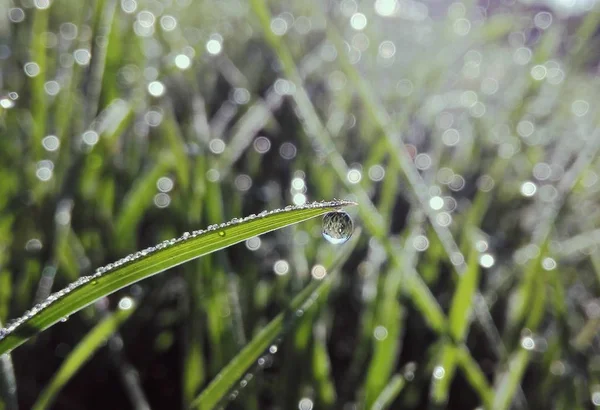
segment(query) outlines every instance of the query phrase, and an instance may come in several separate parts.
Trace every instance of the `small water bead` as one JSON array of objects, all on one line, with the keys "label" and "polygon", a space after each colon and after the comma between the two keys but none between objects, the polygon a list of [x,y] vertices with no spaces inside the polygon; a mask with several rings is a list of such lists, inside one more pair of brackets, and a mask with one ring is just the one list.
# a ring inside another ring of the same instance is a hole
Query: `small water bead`
[{"label": "small water bead", "polygon": [[492,267],[495,263],[495,258],[490,254],[486,253],[482,255],[481,255],[479,259],[479,263],[482,267],[487,268],[488,268]]},{"label": "small water bead", "polygon": [[520,190],[522,195],[527,197],[531,197],[532,196],[536,193],[537,189],[537,188],[536,184],[530,181],[526,181],[521,185],[521,189]]},{"label": "small water bead", "polygon": [[287,274],[289,270],[289,263],[285,260],[281,259],[281,260],[276,261],[273,267],[274,272],[278,275],[281,276]]},{"label": "small water bead", "polygon": [[367,24],[367,18],[364,14],[360,13],[354,13],[350,19],[350,23],[351,27],[355,30],[360,31],[366,28]]},{"label": "small water bead", "polygon": [[222,47],[222,42],[217,39],[210,39],[206,44],[206,50],[212,55],[217,55],[221,53]]},{"label": "small water bead", "polygon": [[342,244],[349,240],[352,235],[354,227],[353,222],[349,214],[344,211],[335,211],[326,214],[323,218],[322,227],[322,235],[327,241],[333,244]]},{"label": "small water bead", "polygon": [[453,252],[450,258],[451,263],[456,266],[459,266],[463,264],[465,260],[463,255],[459,252]]},{"label": "small water bead", "polygon": [[600,391],[594,391],[591,396],[591,400],[592,402],[596,407],[600,407]]},{"label": "small water bead", "polygon": [[175,57],[174,62],[177,68],[184,70],[188,69],[191,65],[191,61],[190,57],[184,54],[180,54]]},{"label": "small water bead", "polygon": [[385,340],[388,336],[388,331],[384,326],[378,325],[374,330],[374,336],[376,340],[381,341]]},{"label": "small water bead", "polygon": [[443,200],[444,199],[438,196],[434,196],[429,200],[429,204],[432,209],[437,211],[442,209],[444,204]]},{"label": "small water bead", "polygon": [[439,380],[443,379],[445,375],[445,371],[444,367],[440,366],[436,366],[433,372],[433,375],[435,379]]},{"label": "small water bead", "polygon": [[543,259],[542,264],[543,268],[548,271],[555,269],[557,265],[556,260],[550,257],[547,257]]},{"label": "small water bead", "polygon": [[422,235],[419,235],[414,238],[412,242],[413,246],[416,250],[421,252],[427,250],[429,246],[429,242],[426,236]]},{"label": "small water bead", "polygon": [[73,55],[76,63],[82,66],[88,65],[91,59],[91,54],[89,50],[85,49],[79,49],[74,51]]},{"label": "small water bead", "polygon": [[311,274],[314,279],[320,280],[324,278],[326,276],[327,272],[326,268],[322,265],[318,264],[311,269]]},{"label": "small water bead", "polygon": [[544,30],[548,28],[549,28],[552,23],[553,18],[552,14],[546,11],[542,11],[542,12],[537,13],[534,18],[534,23],[537,28]]},{"label": "small water bead", "polygon": [[300,410],[312,410],[314,405],[313,401],[311,399],[307,398],[304,398],[299,401],[298,408]]},{"label": "small water bead", "polygon": [[161,208],[165,208],[169,206],[171,201],[171,199],[169,195],[163,192],[159,192],[161,193],[156,194],[154,198],[154,203],[156,207]]},{"label": "small water bead", "polygon": [[524,349],[528,350],[532,350],[536,347],[535,342],[533,338],[529,336],[525,336],[521,341],[521,345]]},{"label": "small water bead", "polygon": [[11,22],[17,23],[22,22],[25,18],[25,14],[22,8],[12,8],[8,10],[8,17]]},{"label": "small water bead", "polygon": [[385,175],[385,169],[380,165],[374,165],[369,168],[368,173],[369,178],[373,181],[377,182],[383,180],[383,179]]},{"label": "small water bead", "polygon": [[306,203],[307,201],[306,195],[305,195],[302,193],[295,193],[293,197],[293,203],[296,205],[302,205]]},{"label": "small water bead", "polygon": [[8,98],[1,98],[0,101],[0,107],[4,108],[5,109],[9,109],[14,107],[14,102]]},{"label": "small water bead", "polygon": [[450,225],[452,221],[452,218],[450,214],[446,212],[442,212],[437,215],[436,216],[436,223],[441,226],[445,227]]},{"label": "small water bead", "polygon": [[27,76],[32,77],[33,77],[37,76],[40,72],[40,68],[38,64],[34,62],[27,62],[24,66],[24,70]]}]

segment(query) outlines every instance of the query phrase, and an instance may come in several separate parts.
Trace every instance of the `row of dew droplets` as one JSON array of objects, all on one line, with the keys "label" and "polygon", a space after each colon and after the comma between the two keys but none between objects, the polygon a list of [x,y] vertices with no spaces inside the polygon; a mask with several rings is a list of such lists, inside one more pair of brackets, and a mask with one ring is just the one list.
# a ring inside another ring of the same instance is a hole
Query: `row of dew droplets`
[{"label": "row of dew droplets", "polygon": [[[248,383],[254,378],[254,374],[268,367],[272,364],[275,355],[279,349],[278,345],[282,342],[282,338],[278,338],[268,349],[262,356],[258,358],[254,367],[241,378],[236,388],[233,389],[227,398],[230,402],[234,400],[239,396],[241,390],[247,387]],[[311,295],[302,305],[302,306],[295,311],[295,318],[289,321],[288,326],[291,326],[295,320],[301,318],[307,310],[311,308],[313,304],[317,301],[320,295],[318,291],[314,291]]]},{"label": "row of dew droplets", "polygon": [[[266,368],[270,367],[272,365],[274,356],[278,351],[278,345],[281,343],[282,339],[278,338],[268,349],[265,353],[258,358],[254,366],[241,378],[236,387],[231,390],[227,397],[227,401],[231,402],[237,399],[243,389],[247,387],[254,378],[255,374]],[[224,405],[218,408],[224,408]]]},{"label": "row of dew droplets", "polygon": [[[133,253],[105,266],[97,268],[94,274],[81,277],[63,289],[50,295],[44,300],[25,312],[22,316],[13,320],[5,327],[0,329],[0,341],[12,333],[20,326],[60,299],[75,290],[87,284],[96,285],[103,276],[125,265],[149,256],[159,251],[185,241],[193,239],[199,236],[219,230],[218,235],[222,237],[226,235],[225,228],[238,224],[248,222],[257,218],[262,218],[271,215],[293,210],[297,210],[327,208],[339,208],[349,205],[354,205],[355,203],[349,201],[339,200],[327,201],[313,202],[308,204],[292,206],[287,206],[283,209],[277,209],[269,211],[264,211],[257,215],[253,214],[243,218],[235,218],[228,222],[220,224],[211,225],[205,230],[196,230],[192,232],[185,232],[179,237],[164,241],[154,246],[149,247],[143,250]],[[69,317],[65,317],[60,321],[65,321]]]}]

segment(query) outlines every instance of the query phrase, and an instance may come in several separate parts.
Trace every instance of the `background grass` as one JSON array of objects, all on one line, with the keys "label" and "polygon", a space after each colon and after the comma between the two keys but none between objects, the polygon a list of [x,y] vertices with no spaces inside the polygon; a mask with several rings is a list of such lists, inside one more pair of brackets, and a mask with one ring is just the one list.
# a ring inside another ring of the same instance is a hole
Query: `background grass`
[{"label": "background grass", "polygon": [[[258,360],[243,376],[220,404],[231,409],[536,408],[584,409],[600,404],[600,366],[598,361],[600,317],[599,194],[598,39],[599,12],[592,3],[534,5],[516,2],[423,2],[408,0],[282,2],[278,1],[98,0],[88,3],[71,0],[0,1],[0,320],[3,324],[74,280],[126,255],[189,231],[285,205],[336,197],[359,202],[352,215],[362,231],[350,253],[323,241],[318,219],[305,222],[188,263],[102,299],[5,356],[0,361],[0,409],[29,408],[53,397],[53,408],[181,408],[217,400],[210,389],[198,396],[232,360],[247,360],[241,349],[252,345]],[[302,290],[338,256],[339,273],[304,313],[271,344],[249,344]],[[133,297],[137,309],[123,313],[118,305],[126,297]]]}]

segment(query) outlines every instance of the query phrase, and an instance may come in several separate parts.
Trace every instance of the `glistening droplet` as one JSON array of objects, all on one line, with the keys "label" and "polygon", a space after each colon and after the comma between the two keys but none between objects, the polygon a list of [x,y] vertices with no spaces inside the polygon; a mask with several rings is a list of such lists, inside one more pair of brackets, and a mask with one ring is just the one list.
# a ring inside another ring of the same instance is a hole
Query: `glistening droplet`
[{"label": "glistening droplet", "polygon": [[322,236],[328,241],[333,244],[343,244],[350,238],[353,232],[353,221],[348,213],[340,210],[328,213],[323,217],[322,228]]},{"label": "glistening droplet", "polygon": [[224,237],[226,235],[225,231],[219,231],[218,234],[220,237]]}]

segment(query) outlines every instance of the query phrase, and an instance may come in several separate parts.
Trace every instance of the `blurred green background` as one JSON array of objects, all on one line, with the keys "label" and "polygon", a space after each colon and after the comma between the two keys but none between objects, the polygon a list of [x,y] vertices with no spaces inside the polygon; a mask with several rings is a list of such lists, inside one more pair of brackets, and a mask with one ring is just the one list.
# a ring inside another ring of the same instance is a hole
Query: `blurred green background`
[{"label": "blurred green background", "polygon": [[[240,409],[584,409],[600,406],[600,218],[598,78],[600,13],[593,0],[529,3],[512,0],[448,1],[444,0],[206,1],[178,0],[0,0],[0,321],[5,324],[53,292],[102,265],[181,233],[254,213],[315,200],[341,198],[360,203],[349,211],[363,232],[339,270],[333,290],[293,323],[221,403],[225,408]],[[320,221],[310,220],[186,264],[103,299],[0,359],[0,409],[31,408],[71,351],[99,321],[111,315],[125,295],[135,300],[137,308],[122,318],[119,330],[68,380],[51,405],[56,409],[185,409],[236,353],[312,279],[325,274],[323,265],[347,245],[333,246],[322,239]]]}]

